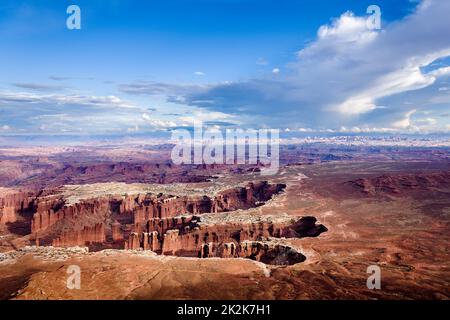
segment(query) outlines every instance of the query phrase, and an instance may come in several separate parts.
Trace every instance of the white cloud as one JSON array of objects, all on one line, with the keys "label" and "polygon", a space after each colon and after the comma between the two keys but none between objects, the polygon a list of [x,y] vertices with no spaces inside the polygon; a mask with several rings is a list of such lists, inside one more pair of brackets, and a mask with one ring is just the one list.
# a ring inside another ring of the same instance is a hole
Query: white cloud
[{"label": "white cloud", "polygon": [[[81,127],[87,130],[114,130],[120,127],[122,131],[147,128],[166,128],[191,125],[193,120],[197,119],[216,125],[233,123],[244,124],[252,127],[265,126],[303,132],[387,132],[448,130],[448,118],[438,117],[450,101],[450,96],[444,80],[450,78],[450,68],[439,60],[450,55],[450,1],[427,0],[422,3],[415,12],[401,20],[383,26],[384,30],[369,30],[366,25],[366,17],[359,17],[350,12],[345,13],[318,29],[317,38],[298,51],[294,61],[284,66],[268,69],[273,74],[245,81],[203,85],[192,84],[143,81],[119,85],[119,91],[131,95],[140,95],[141,102],[151,96],[187,109],[186,114],[165,118],[156,112],[150,115],[148,109],[114,95],[43,94],[47,87],[29,83],[18,83],[17,87],[35,92],[0,92],[0,104],[5,116],[4,122],[13,128],[19,127],[19,123],[11,122],[9,111],[14,112],[15,121],[23,123],[30,128],[39,128],[75,131]],[[256,63],[262,66],[270,64],[265,58],[259,58]],[[193,75],[204,76],[205,72],[197,71]],[[424,115],[424,110],[429,110],[430,114]]]},{"label": "white cloud", "polygon": [[[368,43],[374,40],[377,36],[377,32],[367,28],[367,19],[362,17],[356,17],[352,12],[348,11],[340,16],[340,18],[334,20],[331,25],[324,25],[319,28],[318,33],[318,41],[313,45],[317,47],[326,46],[332,42],[335,46],[344,44],[353,43],[360,46]],[[308,50],[304,50],[299,53],[300,56],[304,55]]]},{"label": "white cloud", "polygon": [[[376,101],[382,98],[409,91],[421,89],[430,86],[435,82],[436,78],[449,74],[450,68],[446,67],[425,74],[421,68],[430,64],[437,59],[450,55],[450,42],[432,33],[432,28],[428,28],[426,33],[419,30],[425,23],[429,24],[426,18],[431,14],[426,10],[437,11],[440,6],[447,6],[434,2],[435,6],[429,6],[413,15],[381,32],[367,29],[366,24],[366,18],[358,17],[349,12],[344,14],[329,26],[323,26],[319,29],[317,41],[299,52],[299,61],[297,65],[300,70],[314,78],[314,83],[325,81],[325,77],[337,80],[336,87],[348,88],[349,86],[337,84],[342,81],[349,83],[353,88],[347,91],[349,96],[342,102],[337,104],[330,104],[329,109],[345,114],[353,115],[370,112],[377,108]],[[419,31],[412,43],[408,43],[411,33]],[[427,43],[432,38],[437,39],[432,49]],[[320,65],[319,73],[309,69],[314,65]]]},{"label": "white cloud", "polygon": [[[346,12],[329,24],[319,28],[316,39],[298,52],[297,59],[285,67],[283,74],[273,79],[254,79],[244,82],[212,86],[185,96],[184,103],[200,106],[212,110],[235,114],[247,115],[253,121],[252,126],[265,122],[271,126],[308,127],[316,129],[325,128],[355,127],[362,128],[385,128],[384,123],[397,123],[397,127],[410,128],[401,116],[410,110],[403,102],[407,99],[413,102],[418,111],[424,108],[432,108],[433,96],[437,89],[429,91],[425,90],[439,84],[440,80],[450,76],[450,67],[433,63],[437,60],[450,56],[450,20],[447,15],[450,10],[450,1],[429,0],[421,4],[414,13],[394,23],[386,24],[382,30],[371,30],[367,28],[366,17],[359,17],[350,12]],[[197,104],[193,101],[213,101],[208,104]],[[444,128],[445,124],[438,122],[436,129]],[[424,103],[418,104],[419,98]],[[431,64],[434,69],[429,71]]]},{"label": "white cloud", "polygon": [[151,117],[151,116],[145,113],[143,114],[142,115],[142,119],[144,119],[149,126],[155,129],[166,129],[176,127],[179,125],[174,121],[171,121],[163,120]]},{"label": "white cloud", "polygon": [[84,95],[40,94],[21,92],[0,91],[0,110],[2,110],[2,121],[7,123],[10,128],[8,132],[24,134],[40,134],[48,132],[76,133],[80,132],[93,133],[103,133],[125,131],[130,125],[134,126],[142,122],[141,113],[149,108],[144,108],[124,100],[114,95],[104,96]]},{"label": "white cloud", "polygon": [[193,110],[191,114],[189,115],[182,116],[178,118],[181,121],[186,124],[192,125],[195,121],[207,122],[216,121],[229,121],[231,120],[235,122],[238,122],[236,118],[228,114],[222,112],[218,112],[210,111],[205,112],[205,110]]},{"label": "white cloud", "polygon": [[[450,67],[443,67],[429,73],[429,75],[433,76],[434,77],[441,77],[445,76],[450,75]],[[446,55],[450,55],[450,51],[446,51],[445,54]]]},{"label": "white cloud", "polygon": [[399,129],[406,129],[411,126],[411,116],[418,111],[414,109],[406,113],[403,119],[396,121],[392,124],[393,127]]},{"label": "white cloud", "polygon": [[51,94],[46,95],[21,92],[0,92],[0,105],[12,103],[31,104],[44,103],[50,105],[79,105],[95,107],[124,108],[140,108],[137,106],[129,103],[114,95],[106,96],[73,95]]}]

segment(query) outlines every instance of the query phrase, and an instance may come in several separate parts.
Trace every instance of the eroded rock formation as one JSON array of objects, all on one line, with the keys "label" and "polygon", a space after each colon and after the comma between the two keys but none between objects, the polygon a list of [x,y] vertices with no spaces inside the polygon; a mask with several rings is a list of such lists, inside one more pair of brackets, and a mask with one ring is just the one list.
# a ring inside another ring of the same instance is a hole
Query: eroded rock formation
[{"label": "eroded rock formation", "polygon": [[28,192],[14,192],[3,195],[0,199],[0,224],[4,224],[16,222],[19,216],[28,212],[32,212],[35,204],[35,197],[32,193]]},{"label": "eroded rock formation", "polygon": [[132,216],[135,225],[153,223],[156,227],[150,231],[156,230],[163,232],[172,227],[171,223],[168,219],[185,214],[199,214],[215,212],[233,211],[239,209],[248,209],[259,205],[270,199],[273,195],[281,191],[285,185],[272,185],[265,182],[251,183],[244,187],[226,190],[221,192],[216,197],[198,197],[176,196],[157,194],[147,194],[129,195],[122,198],[114,197],[105,197],[86,200],[70,205],[66,205],[65,200],[58,195],[42,198],[37,201],[37,209],[33,216],[31,233],[41,232],[63,219],[76,219],[83,216],[96,217],[104,217],[110,213],[114,213],[120,216]]},{"label": "eroded rock formation", "polygon": [[97,217],[105,217],[110,212],[111,204],[111,198],[105,198],[93,199],[89,201],[84,201],[69,206],[65,205],[65,201],[57,196],[56,197],[46,198],[38,201],[36,211],[33,216],[31,227],[31,232],[35,233],[44,231],[62,219],[68,219],[73,220],[85,216],[90,218]]},{"label": "eroded rock formation", "polygon": [[99,223],[92,227],[87,227],[87,226],[80,230],[63,232],[61,236],[53,240],[52,245],[58,247],[64,247],[83,246],[91,244],[103,244],[106,240],[104,223]]},{"label": "eroded rock formation", "polygon": [[286,187],[284,184],[272,184],[262,181],[220,191],[213,195],[176,195],[147,192],[127,195],[104,195],[89,199],[70,200],[57,190],[42,193],[37,197],[29,197],[25,194],[15,194],[0,199],[2,217],[3,221],[14,221],[15,215],[28,211],[31,223],[30,239],[34,244],[51,245],[59,247],[88,246],[92,249],[121,248],[136,250],[150,250],[160,254],[203,258],[214,257],[243,257],[274,264],[289,264],[303,261],[303,255],[295,250],[278,243],[274,245],[269,239],[276,237],[293,237],[316,236],[327,229],[321,225],[316,225],[316,221],[313,217],[282,223],[274,223],[270,221],[249,222],[205,223],[201,221],[204,214],[217,215],[222,213],[253,208],[262,205]]},{"label": "eroded rock formation", "polygon": [[274,246],[266,244],[270,239],[282,237],[292,238],[315,237],[328,230],[322,224],[317,225],[315,217],[305,217],[293,222],[286,222],[278,224],[270,222],[250,223],[246,224],[236,223],[230,223],[214,225],[206,225],[201,223],[201,216],[193,216],[191,217],[183,217],[183,222],[179,220],[175,227],[161,234],[156,231],[133,232],[125,245],[126,249],[138,249],[151,250],[161,254],[201,258],[216,257],[230,258],[239,257],[249,258],[267,263],[278,264],[288,264],[295,263],[305,260],[302,254],[291,248],[281,245]]}]

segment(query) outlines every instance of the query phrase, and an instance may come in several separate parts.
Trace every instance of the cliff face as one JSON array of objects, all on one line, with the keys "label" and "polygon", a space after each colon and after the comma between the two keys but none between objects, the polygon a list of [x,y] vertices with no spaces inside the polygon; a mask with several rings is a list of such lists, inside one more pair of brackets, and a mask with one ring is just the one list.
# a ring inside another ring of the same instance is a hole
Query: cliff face
[{"label": "cliff face", "polygon": [[124,247],[126,249],[133,250],[137,250],[141,248],[145,250],[149,250],[157,252],[161,250],[160,241],[158,236],[158,232],[154,232],[146,233],[148,232],[138,233],[134,232],[130,234],[127,242],[125,242]]},{"label": "cliff face", "polygon": [[211,198],[206,196],[200,197],[183,197],[166,195],[144,194],[123,196],[123,198],[107,197],[86,200],[70,205],[66,205],[65,201],[58,196],[46,197],[38,199],[31,226],[31,233],[37,233],[45,231],[54,224],[63,219],[74,220],[81,220],[85,217],[105,217],[109,214],[113,213],[124,219],[128,216],[133,222],[138,231],[142,230],[142,226],[152,225],[147,231],[158,231],[162,233],[175,226],[177,222],[171,219],[181,215],[214,213],[254,207],[267,200],[283,189],[285,185],[271,185],[265,182],[255,184],[250,184],[245,187],[227,190],[220,193],[215,197]]},{"label": "cliff face", "polygon": [[233,224],[205,225],[200,223],[201,216],[183,217],[183,221],[174,222],[175,227],[162,234],[156,231],[150,232],[133,232],[126,243],[124,248],[134,250],[138,249],[151,250],[164,255],[170,255],[205,258],[212,257],[234,258],[238,257],[249,258],[271,264],[291,264],[304,261],[305,257],[292,248],[281,245],[266,244],[273,238],[286,237],[315,237],[328,230],[322,225],[317,225],[315,217],[304,217],[293,223],[276,224],[267,222],[243,224],[237,223]]},{"label": "cliff face", "polygon": [[62,247],[83,246],[88,245],[92,243],[102,244],[106,241],[105,232],[105,228],[103,223],[99,223],[92,227],[87,227],[87,226],[80,230],[74,231],[63,232],[61,236],[53,240],[52,245],[58,247]]},{"label": "cliff face", "polygon": [[116,242],[123,240],[123,235],[121,229],[121,225],[118,221],[114,221],[111,226],[112,239],[115,243]]},{"label": "cliff face", "polygon": [[8,194],[7,194],[0,198],[0,224],[4,224],[16,222],[18,220],[19,216],[27,212],[31,212],[34,208],[35,202],[35,197],[32,193],[24,192],[17,192]]},{"label": "cliff face", "polygon": [[59,221],[63,219],[76,220],[85,217],[105,217],[110,212],[111,204],[111,198],[105,198],[93,199],[89,201],[84,201],[69,206],[65,205],[65,201],[57,197],[48,199],[47,197],[37,202],[37,207],[32,219],[31,230],[32,233],[36,233],[44,231]]},{"label": "cliff face", "polygon": [[251,183],[244,187],[236,188],[223,191],[216,196],[212,198],[206,196],[200,197],[169,197],[150,195],[142,195],[135,197],[128,197],[122,202],[120,210],[123,213],[129,213],[133,212],[135,224],[142,224],[154,219],[167,219],[182,215],[195,215],[207,213],[215,213],[229,211],[234,211],[240,209],[247,209],[255,207],[268,200],[274,195],[278,193],[284,189],[286,185],[278,184],[271,185],[264,181],[259,183]]},{"label": "cliff face", "polygon": [[[56,200],[41,203],[33,220],[33,232],[44,232],[58,221],[63,219],[68,220],[87,221],[97,217],[98,221],[109,225],[100,231],[104,233],[106,247],[109,241],[116,244],[121,243],[123,248],[149,250],[168,255],[201,256],[202,246],[209,243],[214,243],[209,256],[222,256],[222,244],[234,242],[237,247],[241,241],[257,239],[261,237],[267,238],[283,231],[279,228],[275,230],[273,226],[266,224],[251,224],[244,226],[240,224],[229,226],[200,226],[198,223],[202,214],[209,213],[211,214],[255,207],[260,205],[284,189],[285,185],[270,184],[266,182],[250,183],[246,186],[222,191],[213,197],[203,196],[190,197],[186,196],[175,196],[159,194],[149,194],[128,195],[121,198],[115,197],[83,201],[74,205],[68,206]],[[79,245],[92,242],[95,237],[91,234],[92,224],[81,231],[66,232],[52,243],[56,246]],[[109,216],[115,216],[113,223],[107,222]],[[242,250],[235,250],[234,256],[238,256]]]},{"label": "cliff face", "polygon": [[287,264],[303,261],[304,257],[294,249],[281,245],[271,243],[270,238],[316,236],[327,229],[321,225],[316,225],[315,218],[304,218],[294,223],[275,224],[271,222],[246,222],[207,224],[202,222],[202,215],[207,214],[214,215],[229,211],[244,210],[262,205],[287,186],[280,184],[270,184],[266,182],[257,182],[219,192],[214,196],[178,196],[148,193],[132,195],[114,196],[106,196],[69,202],[59,192],[48,192],[37,197],[30,197],[26,194],[15,194],[0,199],[2,221],[14,221],[16,215],[28,210],[31,223],[31,233],[37,245],[52,245],[57,247],[88,246],[93,249],[116,248],[151,250],[160,254],[205,258],[212,257],[244,257],[276,264]]}]

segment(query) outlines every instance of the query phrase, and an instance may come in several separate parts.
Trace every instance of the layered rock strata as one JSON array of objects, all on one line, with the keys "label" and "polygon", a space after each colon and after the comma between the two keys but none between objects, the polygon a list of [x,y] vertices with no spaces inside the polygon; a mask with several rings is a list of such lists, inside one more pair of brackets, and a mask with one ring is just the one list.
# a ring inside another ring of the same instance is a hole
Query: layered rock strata
[{"label": "layered rock strata", "polygon": [[92,249],[121,248],[133,250],[150,250],[160,254],[202,258],[217,257],[232,258],[243,257],[274,264],[289,264],[304,261],[303,255],[294,249],[281,243],[274,244],[270,239],[282,237],[293,237],[316,236],[327,229],[321,225],[316,225],[316,220],[309,216],[296,221],[284,220],[283,222],[242,220],[210,222],[201,221],[203,216],[217,217],[221,214],[239,212],[260,206],[282,191],[287,186],[283,184],[272,184],[262,181],[203,195],[196,194],[189,196],[186,192],[175,195],[152,192],[118,195],[99,192],[95,198],[83,198],[84,187],[73,187],[70,198],[60,191],[41,192],[41,196],[33,197],[22,194],[13,194],[0,199],[2,217],[3,221],[15,221],[15,215],[28,211],[31,228],[30,233],[36,245],[52,245],[58,247],[88,246]]},{"label": "layered rock strata", "polygon": [[230,223],[214,225],[203,224],[200,217],[194,216],[190,217],[181,217],[176,226],[164,233],[148,230],[153,227],[150,224],[145,232],[133,232],[125,244],[125,249],[135,249],[151,250],[164,255],[171,255],[204,258],[212,257],[235,258],[240,257],[249,258],[267,263],[280,264],[289,264],[294,261],[303,261],[302,255],[294,249],[282,245],[270,246],[266,243],[269,239],[285,237],[290,238],[315,237],[328,230],[324,226],[316,223],[315,217],[304,217],[295,222],[289,221],[275,223],[269,220],[256,223]]}]

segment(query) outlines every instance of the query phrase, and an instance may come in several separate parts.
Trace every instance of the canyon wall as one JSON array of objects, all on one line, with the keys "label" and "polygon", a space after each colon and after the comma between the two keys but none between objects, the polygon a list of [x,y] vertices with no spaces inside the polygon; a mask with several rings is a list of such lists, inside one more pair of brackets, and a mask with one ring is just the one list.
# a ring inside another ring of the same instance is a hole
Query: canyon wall
[{"label": "canyon wall", "polygon": [[[90,199],[86,199],[71,203],[59,192],[43,192],[37,197],[29,197],[25,194],[14,194],[0,199],[1,217],[3,221],[15,221],[15,215],[27,211],[30,221],[32,237],[36,244],[64,247],[77,246],[88,246],[94,249],[117,248],[151,250],[160,254],[206,258],[211,257],[243,257],[270,261],[278,259],[282,263],[301,260],[302,256],[279,245],[268,244],[271,237],[313,236],[322,232],[315,223],[315,219],[280,225],[275,225],[269,222],[247,223],[233,223],[208,225],[201,223],[202,215],[254,208],[263,204],[285,188],[285,184],[273,184],[263,181],[221,191],[214,196],[178,196],[151,193],[117,196],[106,196]],[[275,252],[283,252],[282,259]],[[293,256],[288,259],[288,253]]]},{"label": "canyon wall", "polygon": [[0,225],[16,222],[18,220],[19,216],[33,211],[35,204],[35,197],[32,193],[28,192],[15,192],[3,195],[0,199]]},{"label": "canyon wall", "polygon": [[31,232],[36,233],[44,231],[62,219],[77,220],[82,220],[84,216],[88,219],[101,219],[105,217],[109,214],[111,207],[111,198],[109,197],[94,199],[79,202],[72,205],[66,205],[64,200],[56,196],[54,197],[39,199],[37,203],[36,211],[33,216],[31,226]]},{"label": "canyon wall", "polygon": [[317,223],[315,217],[304,217],[294,222],[288,222],[277,224],[270,222],[249,223],[245,224],[239,223],[231,223],[212,225],[200,224],[201,216],[191,216],[177,222],[176,226],[162,234],[157,231],[149,232],[133,232],[125,244],[125,249],[135,249],[151,250],[164,255],[171,255],[204,258],[212,257],[233,258],[242,257],[272,264],[289,264],[304,261],[304,256],[290,247],[272,243],[271,239],[283,237],[292,238],[315,237],[328,230],[322,225]]},{"label": "canyon wall", "polygon": [[92,243],[103,244],[106,240],[105,231],[105,227],[103,223],[99,223],[92,227],[87,227],[87,226],[80,230],[63,232],[61,236],[53,240],[52,245],[58,247],[62,247],[83,246],[88,245]]},{"label": "canyon wall", "polygon": [[31,233],[36,234],[48,233],[50,228],[60,221],[75,221],[78,226],[91,226],[95,223],[106,222],[107,217],[115,216],[115,225],[111,227],[112,236],[115,242],[127,236],[130,232],[122,232],[122,225],[132,223],[132,232],[152,232],[156,231],[161,234],[182,224],[193,215],[200,215],[206,213],[213,213],[251,208],[259,205],[270,199],[273,195],[281,191],[286,186],[269,184],[265,181],[257,183],[250,183],[244,187],[240,187],[219,192],[215,197],[199,196],[193,197],[156,194],[147,194],[127,195],[122,197],[111,196],[79,201],[73,204],[66,204],[66,200],[57,195],[38,198],[31,223]]}]

